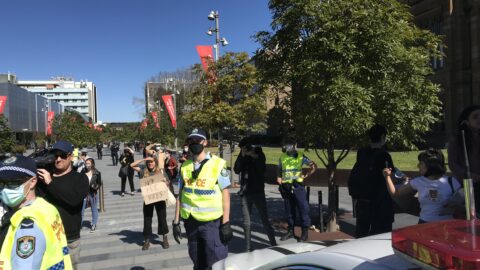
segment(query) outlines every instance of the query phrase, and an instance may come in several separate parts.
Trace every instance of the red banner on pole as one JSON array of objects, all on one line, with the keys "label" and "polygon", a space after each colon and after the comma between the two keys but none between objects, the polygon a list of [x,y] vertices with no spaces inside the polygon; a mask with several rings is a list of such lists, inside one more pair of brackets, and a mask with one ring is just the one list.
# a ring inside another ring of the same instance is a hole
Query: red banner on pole
[{"label": "red banner on pole", "polygon": [[160,127],[158,120],[158,116],[157,112],[153,111],[152,110],[151,115],[154,121],[156,128],[159,129]]},{"label": "red banner on pole", "polygon": [[208,67],[210,62],[214,62],[213,54],[213,50],[212,46],[208,45],[197,45],[196,48],[201,60],[202,64],[202,66],[205,72],[208,73]]},{"label": "red banner on pole", "polygon": [[164,102],[171,120],[172,125],[176,130],[177,125],[176,120],[175,110],[174,105],[172,99],[172,95],[163,95],[162,98]]},{"label": "red banner on pole", "polygon": [[48,111],[47,122],[47,136],[50,136],[52,133],[52,126],[54,118],[54,112],[52,111]]},{"label": "red banner on pole", "polygon": [[0,96],[0,114],[3,114],[5,107],[7,99],[7,96]]}]

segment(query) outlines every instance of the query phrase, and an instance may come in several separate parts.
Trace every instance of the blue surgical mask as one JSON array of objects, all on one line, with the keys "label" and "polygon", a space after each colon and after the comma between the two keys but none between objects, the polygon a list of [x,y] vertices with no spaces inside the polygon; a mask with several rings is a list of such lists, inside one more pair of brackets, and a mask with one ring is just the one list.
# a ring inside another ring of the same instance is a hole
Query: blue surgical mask
[{"label": "blue surgical mask", "polygon": [[0,194],[0,198],[4,204],[12,208],[16,207],[17,206],[25,199],[26,195],[25,193],[24,195],[24,186],[25,184],[22,185],[14,189],[10,189],[6,188],[3,189]]}]

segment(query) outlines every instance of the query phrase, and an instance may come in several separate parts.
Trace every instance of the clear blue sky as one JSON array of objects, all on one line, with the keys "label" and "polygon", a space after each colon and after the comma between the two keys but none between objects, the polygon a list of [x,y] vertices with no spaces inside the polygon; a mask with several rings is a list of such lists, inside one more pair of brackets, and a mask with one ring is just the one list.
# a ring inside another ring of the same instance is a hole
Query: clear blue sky
[{"label": "clear blue sky", "polygon": [[97,87],[98,120],[106,122],[127,122],[140,120],[144,108],[133,104],[133,97],[143,98],[143,83],[161,71],[174,71],[200,62],[194,45],[209,45],[214,43],[214,37],[204,34],[214,23],[206,18],[211,10],[218,10],[220,17],[220,33],[231,43],[226,47],[221,48],[222,51],[247,52],[251,55],[260,46],[250,37],[260,30],[270,30],[271,17],[267,0],[71,0],[14,0],[1,2],[0,8],[0,53],[0,73],[12,72],[21,80],[47,80],[53,76],[67,75],[74,77],[77,81],[86,79],[95,83]]}]

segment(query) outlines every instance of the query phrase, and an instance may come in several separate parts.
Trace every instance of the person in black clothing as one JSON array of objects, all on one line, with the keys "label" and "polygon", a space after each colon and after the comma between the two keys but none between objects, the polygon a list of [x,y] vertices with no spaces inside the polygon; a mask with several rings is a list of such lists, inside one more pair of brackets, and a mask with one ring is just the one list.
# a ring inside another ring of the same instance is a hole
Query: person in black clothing
[{"label": "person in black clothing", "polygon": [[111,154],[113,165],[113,166],[117,166],[118,164],[118,158],[119,160],[118,154],[119,148],[119,144],[115,142],[113,142],[110,147]]},{"label": "person in black clothing", "polygon": [[103,143],[99,142],[100,143],[97,143],[96,147],[98,159],[101,160],[102,158],[103,153],[102,152],[103,147]]},{"label": "person in black clothing", "polygon": [[[364,194],[360,197],[353,196],[355,204],[356,218],[356,238],[388,232],[392,231],[392,224],[394,220],[394,212],[392,199],[387,189],[383,172],[383,168],[394,168],[393,160],[385,148],[386,136],[387,132],[385,127],[377,124],[370,129],[368,133],[371,142],[369,146],[360,148],[357,153],[357,164],[361,160],[368,160],[368,164],[363,166],[369,166],[367,179],[362,180],[363,185],[361,188],[365,191],[356,194]],[[349,192],[354,195],[357,191],[354,190]]]},{"label": "person in black clothing", "polygon": [[52,146],[51,152],[55,157],[55,171],[52,176],[46,169],[38,169],[37,172],[42,184],[39,185],[40,194],[43,194],[46,200],[57,208],[60,214],[64,227],[68,244],[69,251],[74,269],[79,262],[80,248],[81,212],[84,199],[90,191],[89,182],[87,176],[72,170],[72,158],[73,148],[72,144],[66,141],[59,141]]},{"label": "person in black clothing", "polygon": [[241,197],[242,207],[244,222],[244,229],[246,248],[246,252],[251,251],[251,215],[252,205],[255,205],[261,218],[264,228],[265,229],[271,245],[275,247],[276,243],[274,235],[274,231],[269,221],[267,210],[264,188],[265,188],[265,180],[264,176],[266,168],[266,158],[260,146],[252,146],[248,139],[244,138],[239,145],[241,148],[241,152],[235,161],[234,170],[236,174],[240,174],[240,183],[241,187],[239,193]]},{"label": "person in black clothing", "polygon": [[134,171],[130,166],[131,163],[134,162],[133,154],[133,150],[128,147],[126,147],[123,154],[119,158],[121,166],[119,173],[119,175],[121,178],[121,196],[123,197],[125,194],[125,189],[127,177],[128,177],[129,184],[131,191],[130,195],[134,195],[135,191],[133,179],[134,175]]}]

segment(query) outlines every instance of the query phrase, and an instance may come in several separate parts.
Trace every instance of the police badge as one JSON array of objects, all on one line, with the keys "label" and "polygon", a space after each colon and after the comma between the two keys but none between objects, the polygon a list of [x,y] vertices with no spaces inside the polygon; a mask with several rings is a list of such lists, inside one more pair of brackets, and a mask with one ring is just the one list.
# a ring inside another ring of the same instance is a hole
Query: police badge
[{"label": "police badge", "polygon": [[35,250],[35,237],[31,236],[24,236],[18,239],[17,238],[17,242],[16,253],[20,258],[25,259],[32,255]]}]

